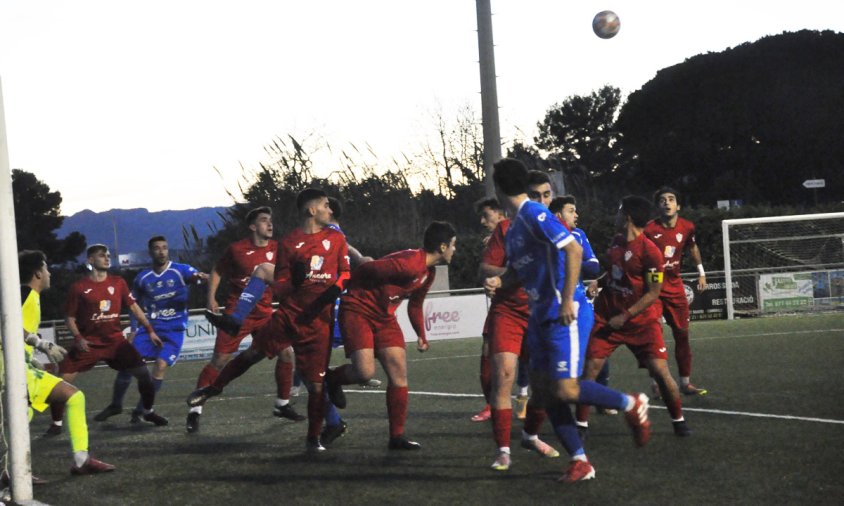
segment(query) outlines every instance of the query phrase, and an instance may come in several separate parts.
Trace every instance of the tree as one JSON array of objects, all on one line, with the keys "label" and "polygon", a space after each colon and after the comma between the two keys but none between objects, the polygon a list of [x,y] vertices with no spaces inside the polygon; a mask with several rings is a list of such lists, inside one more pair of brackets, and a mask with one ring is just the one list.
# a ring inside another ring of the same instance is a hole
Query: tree
[{"label": "tree", "polygon": [[686,195],[689,203],[712,205],[720,199],[740,199],[753,204],[812,204],[814,195],[800,186],[805,179],[824,178],[827,186],[818,196],[839,199],[844,192],[844,144],[840,141],[844,127],[844,95],[841,91],[844,74],[841,56],[844,52],[844,33],[804,31],[767,37],[720,52],[694,56],[682,63],[659,71],[655,78],[630,95],[619,116],[618,129],[622,132],[626,148],[639,154],[635,169],[637,179],[650,188],[669,183]]},{"label": "tree", "polygon": [[62,225],[64,217],[59,214],[62,198],[60,192],[53,191],[33,174],[19,169],[12,169],[12,182],[17,243],[19,250],[28,249],[36,249],[44,251],[51,263],[64,263],[73,260],[86,249],[86,237],[78,232],[73,232],[63,239],[58,239],[55,232]]},{"label": "tree", "polygon": [[619,88],[605,86],[587,96],[573,96],[549,108],[543,120],[537,124],[539,132],[534,141],[537,147],[548,153],[548,158],[561,167],[565,176],[568,190],[586,201],[597,201],[599,196],[598,188],[628,163],[620,142],[620,134],[615,125],[615,117],[621,103],[621,93]]}]

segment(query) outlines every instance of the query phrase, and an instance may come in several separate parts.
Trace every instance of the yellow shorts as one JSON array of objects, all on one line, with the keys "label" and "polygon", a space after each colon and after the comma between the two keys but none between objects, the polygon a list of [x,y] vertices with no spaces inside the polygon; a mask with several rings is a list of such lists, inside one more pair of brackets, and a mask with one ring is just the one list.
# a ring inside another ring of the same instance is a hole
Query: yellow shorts
[{"label": "yellow shorts", "polygon": [[27,367],[27,386],[30,404],[33,409],[42,412],[48,407],[47,398],[56,385],[60,383],[62,379],[45,371],[31,367]]}]

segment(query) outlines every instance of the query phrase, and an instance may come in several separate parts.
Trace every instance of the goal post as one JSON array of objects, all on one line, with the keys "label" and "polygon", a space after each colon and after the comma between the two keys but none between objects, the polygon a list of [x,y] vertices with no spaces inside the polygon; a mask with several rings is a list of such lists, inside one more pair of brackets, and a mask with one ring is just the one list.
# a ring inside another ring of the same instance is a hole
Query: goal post
[{"label": "goal post", "polygon": [[[799,311],[811,311],[844,308],[844,212],[722,220],[722,227],[727,315],[728,319],[735,319],[737,306],[742,305],[741,314],[755,315]],[[745,280],[739,287],[738,278]]]}]

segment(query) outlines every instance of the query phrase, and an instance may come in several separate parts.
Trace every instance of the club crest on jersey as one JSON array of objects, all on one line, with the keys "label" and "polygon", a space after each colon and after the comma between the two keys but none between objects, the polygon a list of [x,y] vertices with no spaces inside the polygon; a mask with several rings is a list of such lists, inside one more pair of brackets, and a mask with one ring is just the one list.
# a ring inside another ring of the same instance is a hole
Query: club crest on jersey
[{"label": "club crest on jersey", "polygon": [[313,270],[319,270],[322,268],[324,261],[324,257],[316,255],[313,255],[310,260],[310,269]]},{"label": "club crest on jersey", "polygon": [[626,263],[628,261],[632,258],[633,254],[630,250],[627,250],[624,255],[624,259]]},{"label": "club crest on jersey", "polygon": [[102,312],[106,312],[110,310],[111,308],[111,301],[109,300],[100,300],[99,305],[99,310]]},{"label": "club crest on jersey", "polygon": [[114,288],[113,286],[109,286],[107,289],[109,293],[109,294],[113,295],[115,292]]},{"label": "club crest on jersey", "polygon": [[624,274],[623,269],[617,265],[613,264],[612,267],[612,278],[615,280],[621,280]]},{"label": "club crest on jersey", "polygon": [[175,281],[172,279],[168,279],[166,282],[167,286],[171,288],[175,286]]},{"label": "club crest on jersey", "polygon": [[332,243],[328,240],[326,239],[322,241],[322,244],[326,251],[330,250],[331,244]]},{"label": "club crest on jersey", "polygon": [[681,242],[683,238],[683,234],[681,233],[677,233],[675,237],[676,237],[677,242]]},{"label": "club crest on jersey", "polygon": [[670,245],[665,247],[664,252],[664,257],[668,258],[673,257],[676,251],[676,247],[674,246],[670,246]]},{"label": "club crest on jersey", "polygon": [[542,213],[537,216],[537,220],[540,222],[544,222],[546,218],[546,213]]},{"label": "club crest on jersey", "polygon": [[267,253],[266,251],[266,257],[268,261],[272,261],[274,255],[272,251],[268,251]]}]

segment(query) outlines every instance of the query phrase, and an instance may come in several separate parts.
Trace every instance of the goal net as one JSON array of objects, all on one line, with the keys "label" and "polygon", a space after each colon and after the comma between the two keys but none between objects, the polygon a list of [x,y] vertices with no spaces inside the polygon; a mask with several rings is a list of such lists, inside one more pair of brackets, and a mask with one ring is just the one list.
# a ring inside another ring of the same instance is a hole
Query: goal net
[{"label": "goal net", "polygon": [[820,311],[844,308],[844,213],[821,214],[722,220],[727,313],[729,319],[744,315],[754,315],[801,311]]}]

